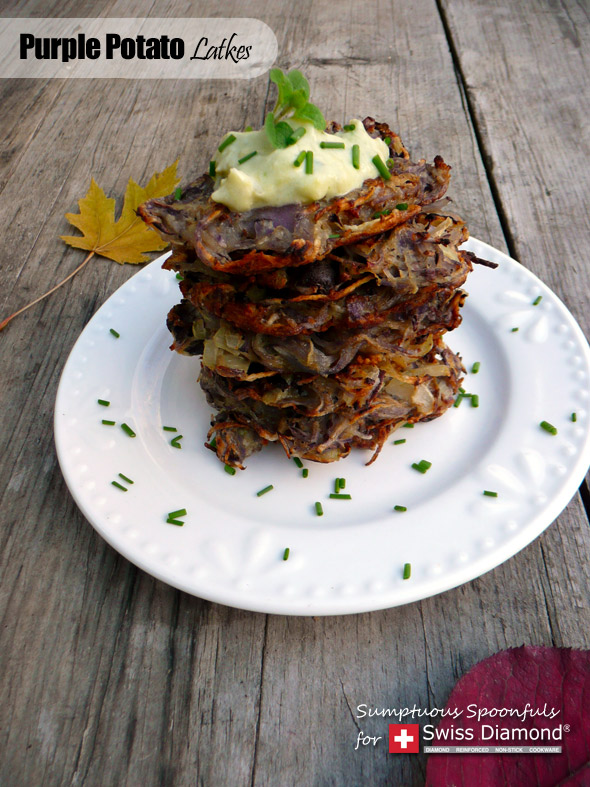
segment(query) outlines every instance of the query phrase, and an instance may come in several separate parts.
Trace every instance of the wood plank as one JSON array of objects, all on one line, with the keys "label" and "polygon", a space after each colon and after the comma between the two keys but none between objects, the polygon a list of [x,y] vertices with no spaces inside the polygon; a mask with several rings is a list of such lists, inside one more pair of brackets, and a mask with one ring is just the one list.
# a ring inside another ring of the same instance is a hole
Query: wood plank
[{"label": "wood plank", "polygon": [[[356,739],[357,729],[348,708],[367,701],[367,693],[375,699],[376,707],[395,707],[414,702],[435,705],[445,700],[446,687],[423,684],[429,661],[436,676],[441,667],[438,661],[454,637],[459,637],[461,659],[453,665],[453,680],[479,658],[479,620],[467,619],[463,630],[457,634],[456,621],[465,618],[465,610],[471,608],[494,609],[496,621],[492,628],[494,649],[522,640],[534,642],[539,638],[534,630],[523,632],[519,624],[519,615],[543,621],[543,604],[532,610],[526,608],[527,599],[514,613],[512,596],[500,591],[503,587],[520,586],[520,567],[515,560],[498,570],[503,573],[491,586],[486,586],[485,578],[425,603],[439,606],[433,613],[420,616],[419,605],[354,618],[307,620],[271,617],[269,622],[277,624],[280,636],[270,635],[265,660],[265,703],[272,717],[272,737],[267,752],[260,743],[258,773],[265,774],[261,783],[273,783],[272,776],[292,774],[295,782],[308,776],[332,775],[338,784],[345,784],[348,765],[341,763],[343,748]],[[289,758],[296,757],[301,767],[316,748],[318,729],[331,731],[319,748],[318,757],[304,768],[294,769],[282,760],[278,772],[276,760],[277,724],[283,735]],[[379,768],[366,754],[360,765],[355,759],[355,774],[375,778],[391,774],[391,764],[381,751]],[[204,698],[200,685],[202,674],[201,668],[198,676],[192,676],[199,691],[199,705],[213,709],[220,704],[219,695]],[[150,708],[133,706],[133,716],[145,720],[157,705],[152,694]],[[384,724],[377,720],[370,725],[358,723],[367,734],[382,735]],[[408,645],[426,637],[424,658],[412,653]],[[534,566],[526,577],[540,600],[537,571]],[[116,748],[116,739],[98,742],[96,755]],[[316,696],[321,715],[316,717],[306,709],[310,698]],[[228,697],[228,707],[239,709],[232,684]],[[161,753],[156,751],[145,763],[152,769]],[[128,685],[121,699],[126,703],[134,696]],[[425,617],[430,620],[433,631],[420,630]],[[495,631],[509,628],[506,639],[495,637]],[[180,741],[190,731],[174,729]],[[286,746],[297,731],[297,747]],[[207,727],[207,720],[201,717],[194,722]],[[552,587],[558,587],[558,576],[551,579]],[[90,771],[88,783],[97,783],[96,779]],[[101,723],[110,729],[112,717]],[[108,673],[107,686],[116,679]],[[182,676],[183,690],[187,688],[186,676]],[[179,622],[164,620],[164,626],[175,624]],[[214,779],[203,783],[225,783]],[[121,769],[121,759],[113,764]],[[578,628],[578,637],[584,629],[583,625]],[[135,664],[124,668],[132,672]],[[391,686],[392,677],[395,681],[395,691]],[[296,685],[291,685],[294,672]],[[122,713],[117,703],[117,715]]]},{"label": "wood plank", "polygon": [[[348,618],[306,619],[270,616],[264,664],[264,687],[254,784],[307,783],[346,785],[352,783],[424,784],[425,757],[391,757],[387,751],[388,722],[397,720],[381,716],[361,718],[362,704],[374,709],[443,708],[456,681],[474,664],[501,649],[525,644],[589,647],[590,608],[587,590],[590,570],[584,556],[588,541],[582,511],[577,498],[554,526],[521,553],[493,571],[461,587],[417,604]],[[368,736],[383,738],[380,742],[354,751],[360,730]],[[277,757],[277,727],[285,744]],[[563,569],[563,554],[570,555],[566,576]],[[581,571],[577,570],[576,557],[581,560]]]},{"label": "wood plank", "polygon": [[501,5],[489,0],[441,0],[485,153],[492,163],[490,170],[513,242],[514,252],[519,260],[538,275],[564,300],[588,336],[590,332],[590,310],[587,305],[590,288],[590,268],[587,264],[588,216],[590,212],[590,172],[587,165],[590,152],[589,120],[590,114],[590,30],[587,6],[571,1],[534,0],[526,4]]},{"label": "wood plank", "polygon": [[[369,14],[363,5],[350,2],[341,5],[337,15],[330,3],[319,3],[314,10],[313,25],[302,29],[304,44],[300,36],[290,39],[282,61],[287,68],[303,67],[312,81],[312,98],[317,95],[326,116],[341,121],[368,115],[384,119],[397,131],[415,159],[425,158],[431,161],[439,153],[452,168],[449,196],[453,198],[456,209],[466,221],[472,235],[505,250],[503,236],[473,135],[469,131],[469,120],[458,89],[442,25],[430,0],[422,0],[417,4],[375,2]],[[326,30],[330,31],[329,50],[326,45]]]},{"label": "wood plank", "polygon": [[[0,781],[13,784],[120,783],[193,784],[195,771],[202,783],[249,784],[254,755],[265,617],[210,604],[168,588],[124,561],[93,532],[71,501],[55,459],[51,423],[56,385],[70,347],[93,312],[135,269],[95,259],[91,266],[50,299],[14,321],[2,338],[13,353],[23,359],[22,372],[4,364],[9,380],[1,392],[4,420],[2,438],[3,511],[14,511],[2,532],[0,615],[4,634],[0,662],[3,703],[0,712]],[[62,215],[74,209],[93,175],[109,194],[122,194],[129,175],[141,182],[179,156],[179,170],[186,180],[201,172],[222,128],[242,126],[261,117],[267,79],[245,83],[193,82],[136,83],[88,81],[3,83],[3,105],[7,110],[1,134],[4,168],[0,170],[4,222],[2,311],[5,315],[52,285],[80,263],[80,252],[61,245],[58,235],[71,230]],[[128,7],[111,9],[111,13],[135,13]]]},{"label": "wood plank", "polygon": [[[56,463],[51,426],[56,384],[70,347],[93,312],[135,269],[98,259],[60,292],[13,322],[2,338],[10,352],[3,355],[8,381],[0,393],[4,415],[2,444],[3,510],[12,512],[2,533],[0,612],[4,634],[0,663],[5,701],[0,712],[0,781],[14,784],[117,783],[164,783],[176,773],[189,784],[197,761],[204,783],[214,776],[222,783],[249,783],[253,758],[265,617],[213,605],[166,587],[123,560],[94,533],[72,503]],[[243,126],[248,104],[261,107],[266,90],[265,79],[241,85],[221,111],[217,104],[220,85],[188,83],[92,83],[92,102],[85,80],[63,84],[60,94],[48,90],[34,127],[21,127],[19,156],[14,158],[3,189],[4,244],[2,306],[4,314],[46,289],[80,262],[80,252],[65,247],[57,237],[70,229],[62,217],[86,191],[92,174],[110,194],[122,194],[129,175],[140,181],[180,156],[180,170],[191,176],[201,171],[207,151],[216,143],[220,126]],[[251,700],[232,707],[236,688]],[[223,764],[207,754],[211,751],[225,751]],[[7,364],[16,355],[24,362],[17,367]]]},{"label": "wood plank", "polygon": [[[476,123],[482,153],[489,161],[488,172],[513,256],[538,275],[567,304],[588,339],[590,335],[590,267],[587,263],[588,216],[590,212],[590,171],[587,165],[590,148],[590,28],[588,24],[588,8],[571,0],[539,0],[509,9],[488,0],[443,0],[441,6],[460,80],[467,93],[469,109]],[[590,519],[590,472],[583,483],[587,515]]]},{"label": "wood plank", "polygon": [[[353,751],[359,727],[369,736],[387,736],[387,724],[381,719],[354,719],[357,706],[363,702],[379,707],[443,707],[455,681],[473,664],[501,648],[527,643],[588,645],[587,626],[580,625],[580,617],[588,624],[588,598],[584,593],[586,569],[574,569],[568,582],[559,563],[560,550],[572,555],[588,549],[590,542],[580,501],[576,498],[571,508],[541,539],[499,569],[456,590],[410,607],[355,617],[348,622],[270,619],[256,771],[260,784],[273,783],[286,773],[288,782],[348,784],[352,773],[356,782],[422,784],[426,767],[423,758],[390,758],[382,740],[376,749]],[[406,19],[397,4],[392,9],[394,33],[383,15],[377,16],[378,38],[363,39],[367,23],[344,12],[331,24],[331,43],[343,61],[324,60],[320,41],[316,51],[308,41],[309,62],[321,70],[313,83],[323,79],[326,93],[332,84],[346,83],[343,118],[355,107],[378,114],[366,104],[377,96],[375,105],[387,107],[387,120],[393,108],[397,127],[411,150],[427,157],[437,151],[454,165],[452,193],[474,234],[498,247],[506,249],[482,170],[474,136],[469,131],[467,109],[459,93],[448,88],[454,78],[443,34],[426,9],[412,4]],[[295,732],[293,746],[277,760],[273,753],[277,724],[281,729]],[[576,587],[578,605],[572,614],[570,596]],[[358,28],[360,41],[350,39],[349,30]],[[411,36],[411,46],[402,46]],[[281,664],[290,665],[280,673]]]}]

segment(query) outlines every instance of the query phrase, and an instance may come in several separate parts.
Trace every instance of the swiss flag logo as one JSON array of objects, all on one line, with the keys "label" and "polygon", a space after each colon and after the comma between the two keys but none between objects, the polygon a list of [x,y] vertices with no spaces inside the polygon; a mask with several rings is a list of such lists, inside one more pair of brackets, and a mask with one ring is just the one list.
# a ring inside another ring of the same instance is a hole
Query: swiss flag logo
[{"label": "swiss flag logo", "polygon": [[419,753],[419,724],[389,724],[389,753]]}]

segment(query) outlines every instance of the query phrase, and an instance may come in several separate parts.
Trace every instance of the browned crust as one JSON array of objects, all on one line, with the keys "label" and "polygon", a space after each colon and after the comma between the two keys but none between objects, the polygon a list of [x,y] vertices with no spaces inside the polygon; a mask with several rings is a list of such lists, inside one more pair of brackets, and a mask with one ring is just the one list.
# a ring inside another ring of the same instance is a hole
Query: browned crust
[{"label": "browned crust", "polygon": [[[453,402],[461,383],[464,370],[459,357],[444,347],[442,356],[449,373],[444,379],[444,392],[432,377],[434,397],[433,408],[427,413],[421,413],[409,403],[397,415],[387,414],[389,395],[383,390],[360,408],[347,408],[315,418],[293,414],[285,417],[270,415],[269,424],[264,424],[265,417],[257,416],[246,409],[224,409],[214,420],[207,439],[216,438],[216,452],[221,461],[242,468],[244,458],[267,442],[280,442],[288,457],[297,456],[314,462],[327,463],[347,456],[353,447],[373,449],[375,453],[369,463],[374,461],[389,434],[404,423],[414,423],[424,420],[431,420],[441,415]],[[298,421],[304,422],[308,433],[304,438],[297,428]],[[248,435],[250,445],[255,447],[244,453],[244,435]],[[216,402],[214,393],[211,401],[218,407],[223,407],[223,402]],[[237,432],[241,433],[242,440],[236,440]],[[357,424],[363,425],[361,430],[354,429]],[[224,381],[223,384],[232,386],[232,382]],[[253,408],[257,409],[259,405],[253,402]],[[427,374],[421,380],[428,380]]]},{"label": "browned crust", "polygon": [[[206,174],[185,188],[179,200],[172,196],[150,200],[137,208],[141,218],[174,245],[187,245],[194,249],[201,260],[214,270],[247,275],[276,268],[305,264],[324,257],[336,248],[363,240],[401,224],[419,212],[421,207],[442,197],[448,187],[450,167],[437,155],[432,166],[422,160],[413,164],[399,137],[384,124],[367,117],[363,123],[371,135],[390,139],[391,176],[388,181],[380,177],[366,180],[361,187],[343,196],[319,201],[303,206],[290,206],[296,211],[295,228],[289,241],[290,231],[285,230],[286,243],[279,248],[265,249],[254,231],[251,237],[238,230],[239,247],[225,246],[223,236],[235,235],[237,227],[247,226],[250,231],[259,216],[265,216],[264,209],[255,209],[244,214],[236,213],[211,199],[213,180]],[[373,213],[388,210],[387,214],[373,219]],[[397,209],[398,204],[407,204],[407,209]],[[275,227],[282,227],[279,219]],[[337,128],[336,124],[331,124],[330,129]]]},{"label": "browned crust", "polygon": [[362,224],[366,228],[361,231],[354,225],[343,226],[341,221],[358,219],[362,207],[375,204],[385,204],[389,193],[383,187],[384,183],[381,178],[365,181],[363,185],[363,193],[354,199],[343,197],[336,198],[327,206],[317,209],[318,202],[304,208],[304,212],[308,214],[313,222],[325,216],[332,215],[333,229],[339,232],[339,239],[328,239],[322,244],[319,238],[308,240],[301,238],[294,239],[287,251],[280,255],[252,249],[237,260],[221,260],[213,255],[202,241],[213,221],[222,221],[230,216],[230,209],[211,214],[198,225],[195,243],[195,249],[200,259],[215,270],[246,275],[291,266],[303,265],[324,257],[337,247],[361,241],[375,234],[392,228],[408,220],[422,210],[420,205],[409,205],[407,210],[392,209],[390,214]]},{"label": "browned crust", "polygon": [[[243,330],[273,336],[286,337],[325,331],[334,326],[342,328],[364,328],[379,324],[390,319],[406,319],[418,309],[433,299],[433,293],[440,304],[449,299],[449,307],[445,310],[453,317],[440,330],[451,330],[460,323],[458,312],[464,298],[464,292],[438,286],[434,294],[430,288],[425,288],[409,301],[394,304],[380,310],[375,309],[377,294],[345,294],[343,309],[336,312],[330,308],[330,303],[337,299],[337,294],[322,296],[325,300],[316,304],[304,304],[308,307],[305,314],[300,311],[289,313],[288,305],[279,312],[273,306],[236,302],[233,298],[234,292],[230,285],[198,284],[191,288],[185,288],[184,295],[194,306],[229,322]],[[429,332],[435,331],[434,326],[429,326]]]}]

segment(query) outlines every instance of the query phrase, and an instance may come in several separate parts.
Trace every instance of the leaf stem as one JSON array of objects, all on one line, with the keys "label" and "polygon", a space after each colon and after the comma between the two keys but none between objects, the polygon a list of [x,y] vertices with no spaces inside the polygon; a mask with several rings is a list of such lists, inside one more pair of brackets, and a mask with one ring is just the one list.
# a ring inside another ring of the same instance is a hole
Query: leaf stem
[{"label": "leaf stem", "polygon": [[282,110],[277,107],[275,109],[275,120],[279,120],[282,118],[290,116],[292,114],[293,108],[288,105],[282,105]]},{"label": "leaf stem", "polygon": [[69,280],[85,266],[95,254],[94,250],[87,255],[80,265],[63,280],[48,291],[3,320],[0,324],[0,332],[4,329],[12,319],[30,308],[54,292]]}]

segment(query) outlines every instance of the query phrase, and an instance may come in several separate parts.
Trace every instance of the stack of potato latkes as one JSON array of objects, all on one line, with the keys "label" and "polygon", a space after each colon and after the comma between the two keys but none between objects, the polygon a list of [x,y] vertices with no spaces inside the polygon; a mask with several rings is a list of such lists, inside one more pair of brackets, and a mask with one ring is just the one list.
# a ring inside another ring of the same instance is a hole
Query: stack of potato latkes
[{"label": "stack of potato latkes", "polygon": [[288,455],[326,463],[348,455],[352,447],[374,449],[374,459],[389,434],[400,425],[437,418],[453,403],[461,383],[462,361],[443,344],[442,336],[461,322],[459,311],[465,296],[460,289],[476,258],[457,248],[469,236],[462,220],[446,212],[440,201],[449,183],[449,168],[438,156],[432,164],[411,161],[397,134],[368,118],[363,122],[371,136],[381,136],[389,145],[388,177],[378,176],[343,196],[303,205],[260,208],[239,214],[210,199],[215,181],[206,174],[174,196],[153,200],[140,207],[140,215],[172,243],[173,252],[163,267],[180,272],[182,300],[168,315],[168,326],[174,338],[172,349],[185,354],[203,354],[200,383],[216,412],[209,435],[220,461],[241,468],[245,458],[269,442],[279,441]]}]

